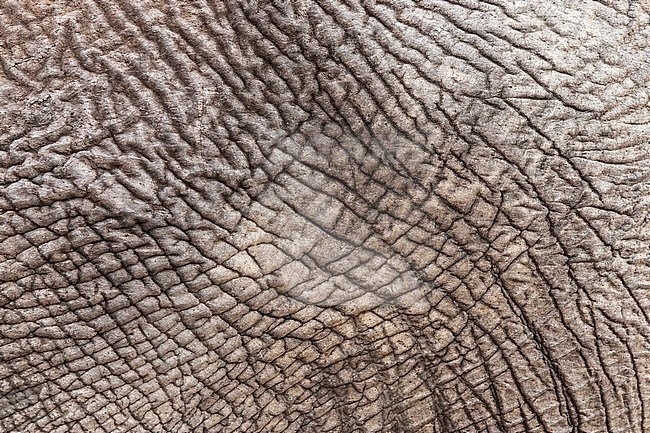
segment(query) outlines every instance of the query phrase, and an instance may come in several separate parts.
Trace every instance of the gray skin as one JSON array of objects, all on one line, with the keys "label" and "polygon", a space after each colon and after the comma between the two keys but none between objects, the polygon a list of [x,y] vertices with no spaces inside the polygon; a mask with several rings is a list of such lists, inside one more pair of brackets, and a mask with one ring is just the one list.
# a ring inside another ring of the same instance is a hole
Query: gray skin
[{"label": "gray skin", "polygon": [[650,432],[650,144],[648,3],[631,1],[315,0],[311,1],[123,0],[36,1],[12,0],[0,4],[0,432]]}]

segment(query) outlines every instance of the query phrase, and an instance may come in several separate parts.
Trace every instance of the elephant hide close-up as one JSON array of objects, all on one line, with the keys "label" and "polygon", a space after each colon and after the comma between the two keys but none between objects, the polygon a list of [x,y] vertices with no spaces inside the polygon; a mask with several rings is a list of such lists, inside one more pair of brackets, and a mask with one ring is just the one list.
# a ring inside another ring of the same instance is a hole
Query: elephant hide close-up
[{"label": "elephant hide close-up", "polygon": [[0,7],[0,433],[154,432],[421,433],[650,433],[650,2],[626,0],[3,0]]}]

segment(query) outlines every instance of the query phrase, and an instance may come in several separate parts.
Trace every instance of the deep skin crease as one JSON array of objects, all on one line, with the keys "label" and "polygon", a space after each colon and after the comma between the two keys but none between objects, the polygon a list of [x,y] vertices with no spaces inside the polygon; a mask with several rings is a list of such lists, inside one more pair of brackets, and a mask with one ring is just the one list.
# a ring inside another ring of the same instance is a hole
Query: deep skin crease
[{"label": "deep skin crease", "polygon": [[415,0],[179,1],[77,0],[79,1],[13,1],[0,5],[0,432],[582,432],[650,432],[650,248],[648,6],[644,2]]}]

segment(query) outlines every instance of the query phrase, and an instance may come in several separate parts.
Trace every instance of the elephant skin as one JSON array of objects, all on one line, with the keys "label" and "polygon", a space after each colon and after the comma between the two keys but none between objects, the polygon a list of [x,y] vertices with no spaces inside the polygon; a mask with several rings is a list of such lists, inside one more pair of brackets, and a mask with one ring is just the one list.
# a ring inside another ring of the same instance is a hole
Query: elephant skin
[{"label": "elephant skin", "polygon": [[145,0],[5,1],[0,9],[0,432],[30,432],[524,432],[650,432],[650,109],[650,5],[645,1],[457,0]]}]

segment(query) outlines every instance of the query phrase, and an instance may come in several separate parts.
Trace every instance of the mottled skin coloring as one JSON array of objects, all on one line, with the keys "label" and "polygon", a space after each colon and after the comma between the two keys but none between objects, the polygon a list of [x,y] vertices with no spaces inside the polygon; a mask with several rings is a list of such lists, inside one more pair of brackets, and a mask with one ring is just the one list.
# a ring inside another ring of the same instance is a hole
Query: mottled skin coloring
[{"label": "mottled skin coloring", "polygon": [[7,0],[0,3],[0,433],[142,432],[205,433],[219,432],[642,433],[650,431],[650,6],[647,1],[514,0]]}]

